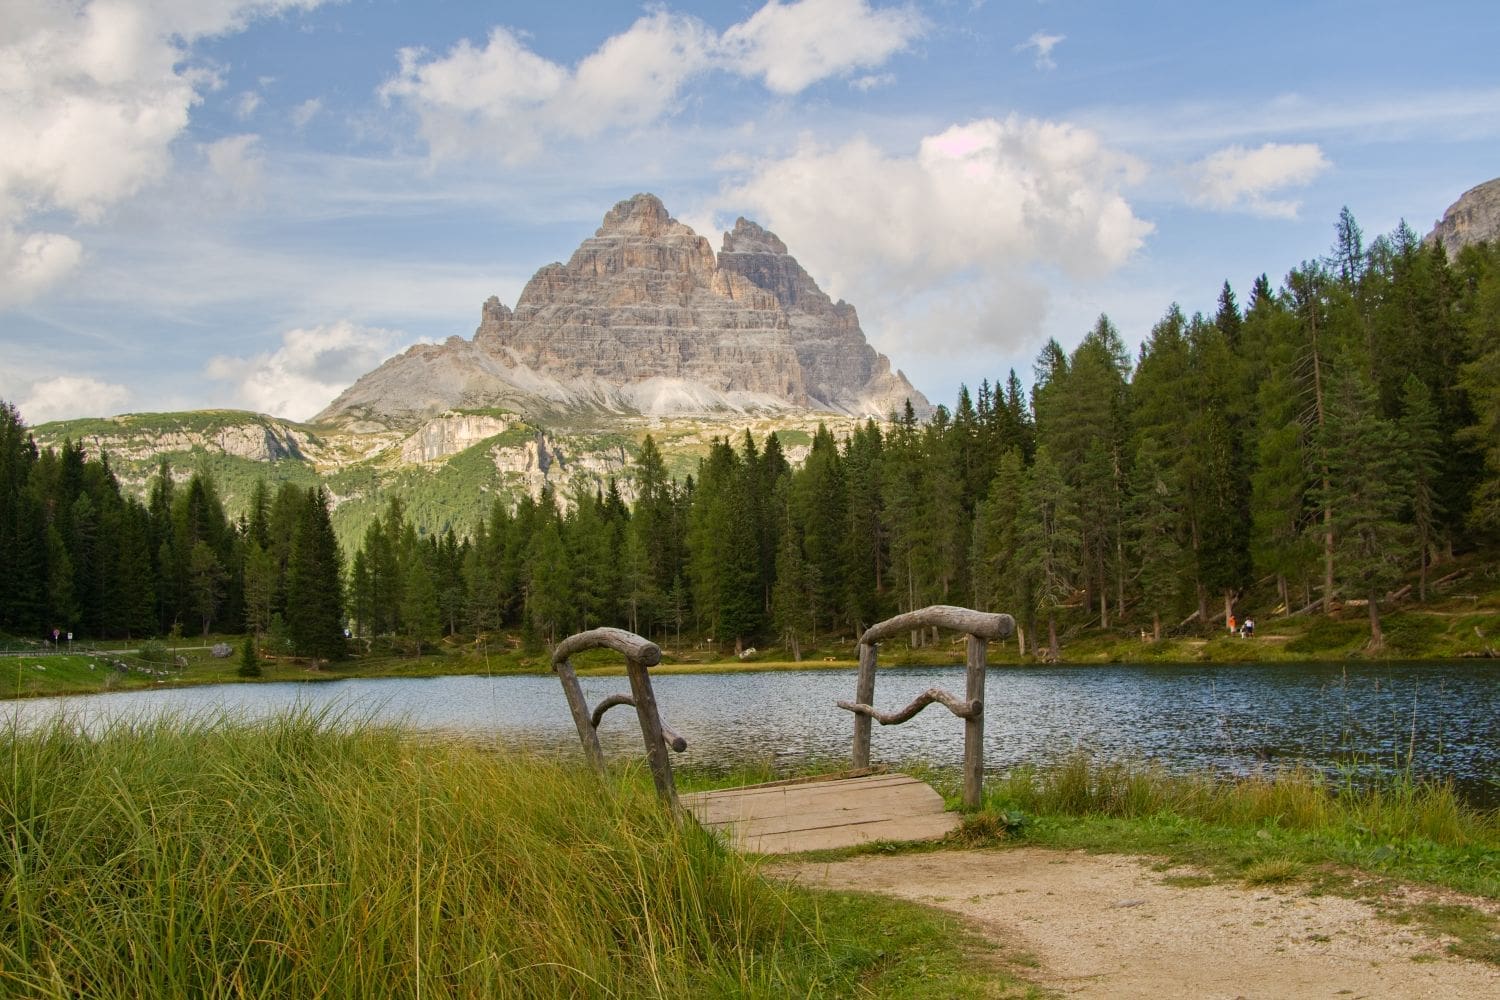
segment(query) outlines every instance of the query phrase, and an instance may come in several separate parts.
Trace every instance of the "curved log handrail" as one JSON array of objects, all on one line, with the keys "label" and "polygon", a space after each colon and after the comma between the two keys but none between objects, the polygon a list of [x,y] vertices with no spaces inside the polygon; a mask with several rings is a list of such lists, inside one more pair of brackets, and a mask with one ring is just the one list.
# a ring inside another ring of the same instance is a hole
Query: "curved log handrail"
[{"label": "curved log handrail", "polygon": [[859,637],[860,644],[873,644],[895,635],[923,627],[935,626],[963,632],[989,640],[1006,638],[1013,634],[1015,626],[1014,619],[1008,614],[987,613],[954,606],[935,605],[899,615],[870,627]]},{"label": "curved log handrail", "polygon": [[934,687],[926,690],[904,709],[893,713],[883,713],[869,705],[840,700],[836,702],[837,707],[858,714],[869,716],[884,726],[905,723],[931,704],[939,703],[946,707],[954,716],[964,719],[976,718],[982,715],[983,703],[977,699],[963,700],[940,688]]},{"label": "curved log handrail", "polygon": [[621,629],[609,627],[602,627],[572,635],[559,642],[552,654],[553,667],[578,653],[593,648],[610,648],[647,667],[654,666],[660,663],[661,651],[659,646],[634,633]]},{"label": "curved log handrail", "polygon": [[[1014,618],[1006,614],[987,613],[948,605],[935,605],[898,615],[865,630],[859,640],[859,667],[854,701],[836,701],[837,706],[854,713],[853,768],[858,769],[870,767],[871,718],[886,726],[908,721],[931,703],[941,703],[964,722],[964,806],[975,809],[981,805],[983,776],[984,698],[987,641],[1011,636],[1015,628]],[[939,688],[930,688],[900,712],[883,713],[873,707],[879,642],[890,636],[933,626],[966,632],[966,696],[962,699]]]},{"label": "curved log handrail", "polygon": [[[616,694],[608,697],[597,704],[593,711],[591,719],[592,726],[597,730],[605,713],[611,708],[621,706],[636,706],[634,698],[628,695]],[[674,751],[680,753],[685,751],[688,745],[686,739],[678,734],[663,722],[661,727],[666,744]]]},{"label": "curved log handrail", "polygon": [[[621,629],[604,627],[573,634],[556,645],[551,656],[553,668],[561,683],[587,759],[600,775],[606,772],[597,730],[600,719],[609,708],[624,704],[635,707],[645,744],[648,762],[658,794],[676,817],[681,817],[681,807],[677,796],[668,750],[686,750],[686,740],[662,724],[647,668],[660,663],[661,651],[657,645],[634,633]],[[610,648],[625,655],[631,694],[609,696],[591,713],[569,657],[593,648]]]}]

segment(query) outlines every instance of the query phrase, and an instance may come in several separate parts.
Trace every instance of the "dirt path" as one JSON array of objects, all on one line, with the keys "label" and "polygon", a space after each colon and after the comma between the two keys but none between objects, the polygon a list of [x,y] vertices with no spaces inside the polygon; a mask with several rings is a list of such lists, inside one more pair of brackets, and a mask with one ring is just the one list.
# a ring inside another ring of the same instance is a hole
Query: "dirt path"
[{"label": "dirt path", "polygon": [[1340,897],[1303,895],[1294,889],[1249,888],[1222,884],[1192,885],[1182,869],[1156,871],[1150,859],[1021,848],[859,857],[838,862],[778,864],[771,871],[809,885],[880,892],[933,905],[966,917],[1007,948],[1025,950],[1038,960],[1040,969],[1025,974],[1039,985],[1067,997],[1150,998],[1444,998],[1500,997],[1500,968],[1447,955],[1441,943],[1380,918],[1370,905]]}]

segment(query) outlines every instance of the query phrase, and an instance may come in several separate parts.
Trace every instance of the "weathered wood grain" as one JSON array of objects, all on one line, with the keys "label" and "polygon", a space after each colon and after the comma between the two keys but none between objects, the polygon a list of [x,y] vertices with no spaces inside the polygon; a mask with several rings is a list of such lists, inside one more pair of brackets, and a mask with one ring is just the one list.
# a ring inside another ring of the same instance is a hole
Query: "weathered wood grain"
[{"label": "weathered wood grain", "polygon": [[863,633],[859,640],[861,644],[877,643],[893,635],[921,628],[934,626],[980,636],[986,639],[999,639],[1008,637],[1014,632],[1015,624],[1011,615],[981,612],[965,608],[945,605],[935,605],[902,614],[872,626]]},{"label": "weathered wood grain", "polygon": [[765,853],[785,853],[852,846],[878,840],[916,840],[939,839],[957,827],[961,818],[945,811],[942,798],[928,786],[908,776],[895,774],[724,790],[683,796],[684,805],[708,828],[722,831],[737,849]]},{"label": "weathered wood grain", "polygon": [[559,642],[551,654],[554,667],[577,653],[594,648],[610,648],[648,667],[656,665],[660,662],[661,652],[657,645],[634,633],[618,628],[602,627],[572,635]]},{"label": "weathered wood grain", "polygon": [[934,687],[926,690],[902,710],[890,713],[881,712],[870,705],[837,700],[837,707],[852,712],[867,715],[884,726],[903,723],[912,718],[929,705],[936,703],[944,705],[958,718],[968,719],[982,713],[982,702],[960,699],[943,689]]},{"label": "weathered wood grain", "polygon": [[[626,706],[635,707],[636,703],[633,697],[629,695],[617,694],[606,697],[595,706],[591,720],[592,727],[597,731],[604,715],[609,709],[620,706]],[[674,751],[680,753],[685,751],[688,745],[686,739],[662,722],[661,727],[667,745]]]}]

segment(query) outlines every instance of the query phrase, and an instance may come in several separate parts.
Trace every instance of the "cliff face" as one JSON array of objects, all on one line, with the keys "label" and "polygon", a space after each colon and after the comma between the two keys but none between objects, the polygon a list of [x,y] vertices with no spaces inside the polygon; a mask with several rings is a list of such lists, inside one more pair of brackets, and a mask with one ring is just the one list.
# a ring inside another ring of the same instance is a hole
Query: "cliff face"
[{"label": "cliff face", "polygon": [[1441,242],[1451,261],[1464,246],[1484,241],[1493,242],[1500,240],[1500,177],[1470,189],[1449,207],[1426,240]]},{"label": "cliff face", "polygon": [[643,194],[617,204],[565,264],[543,266],[527,284],[513,311],[493,297],[485,303],[473,341],[451,338],[443,345],[419,345],[361,378],[314,420],[366,426],[408,425],[449,408],[503,406],[523,412],[593,409],[658,415],[814,409],[880,417],[910,401],[922,413],[929,403],[867,343],[852,305],[831,302],[773,234],[741,218],[716,256],[707,240],[673,218],[655,195]]}]

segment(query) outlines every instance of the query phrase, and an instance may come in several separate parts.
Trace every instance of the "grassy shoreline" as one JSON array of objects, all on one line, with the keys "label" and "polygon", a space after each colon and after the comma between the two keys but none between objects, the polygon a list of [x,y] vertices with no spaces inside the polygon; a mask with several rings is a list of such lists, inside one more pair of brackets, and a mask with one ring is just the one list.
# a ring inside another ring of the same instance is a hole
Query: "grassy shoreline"
[{"label": "grassy shoreline", "polygon": [[0,780],[0,993],[37,997],[242,996],[854,996],[991,996],[994,983],[1015,985],[958,922],[914,905],[859,895],[819,893],[762,879],[754,861],[731,853],[693,824],[674,825],[656,802],[642,768],[628,765],[604,784],[576,764],[415,739],[400,730],[327,714],[293,713],[261,722],[171,719],[84,736],[60,724],[42,732],[5,732]]},{"label": "grassy shoreline", "polygon": [[[166,719],[85,736],[60,723],[40,732],[3,731],[0,786],[0,991],[30,996],[463,995],[516,996],[888,996],[909,998],[1029,995],[1024,970],[985,947],[958,920],[888,898],[810,891],[763,878],[757,859],[732,854],[692,824],[671,824],[639,763],[625,763],[601,783],[576,763],[461,743],[433,743],[407,731],[337,714],[294,712],[263,721]],[[1022,768],[987,785],[984,806],[946,846],[1032,846],[1153,856],[1171,885],[1295,886],[1370,900],[1391,920],[1448,939],[1454,953],[1500,964],[1500,927],[1490,910],[1463,902],[1408,901],[1393,889],[1411,882],[1500,901],[1500,814],[1465,807],[1447,787],[1401,781],[1358,789],[1295,770],[1228,781],[1079,757],[1045,769]],[[956,774],[923,774],[956,802]],[[874,845],[866,850],[934,850],[933,846]]]},{"label": "grassy shoreline", "polygon": [[[1255,638],[1245,639],[1219,631],[1180,634],[1155,643],[1132,631],[1081,629],[1064,636],[1059,666],[1083,666],[1118,663],[1179,664],[1320,662],[1333,660],[1446,661],[1500,656],[1500,591],[1453,597],[1385,615],[1386,646],[1377,653],[1367,650],[1368,626],[1363,608],[1349,607],[1330,618],[1319,615],[1260,619]],[[172,664],[148,663],[107,648],[88,654],[0,656],[0,699],[167,686],[239,682],[236,656],[214,660],[208,647],[226,641],[236,652],[243,637],[230,635],[189,639],[171,649]],[[358,652],[340,663],[320,663],[262,654],[263,681],[550,673],[550,661],[545,649],[526,646],[518,635],[454,638],[417,656],[392,651]],[[666,641],[657,674],[854,669],[858,655],[854,637],[846,634],[809,643],[800,662],[776,645],[756,650],[742,659],[716,647]],[[881,664],[891,666],[944,666],[963,662],[963,637],[946,635],[939,645],[911,649],[903,640],[882,644]],[[621,674],[624,666],[615,654],[597,650],[574,658],[580,674]],[[990,643],[988,658],[993,665],[1037,664],[1033,649],[1021,657],[1015,640]]]}]

